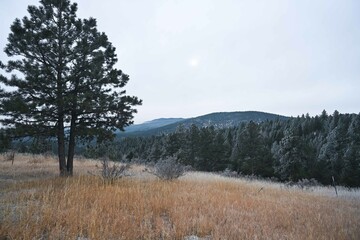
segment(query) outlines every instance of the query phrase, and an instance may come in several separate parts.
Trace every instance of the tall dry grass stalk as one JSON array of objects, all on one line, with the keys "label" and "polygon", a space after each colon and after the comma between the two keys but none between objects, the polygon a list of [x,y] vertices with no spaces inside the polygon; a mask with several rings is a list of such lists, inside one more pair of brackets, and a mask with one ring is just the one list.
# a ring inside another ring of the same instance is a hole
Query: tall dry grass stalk
[{"label": "tall dry grass stalk", "polygon": [[[175,181],[160,181],[142,170],[141,166],[132,167],[133,174],[141,177],[123,178],[111,185],[103,183],[101,177],[83,175],[90,169],[96,169],[94,162],[76,162],[82,170],[74,178],[57,178],[57,167],[55,159],[29,158],[24,157],[15,160],[14,165],[5,161],[0,161],[0,219],[0,239],[5,236],[11,239],[162,239],[183,239],[187,236],[194,235],[211,239],[360,239],[360,201],[358,197],[336,197],[293,189],[283,189],[276,185],[257,181],[253,182],[222,177],[216,175],[200,173],[190,173]],[[36,166],[43,169],[48,175],[35,178]],[[8,171],[14,171],[13,175],[17,181],[7,182],[5,178],[11,175]],[[28,174],[29,178],[19,177],[23,174]]]}]

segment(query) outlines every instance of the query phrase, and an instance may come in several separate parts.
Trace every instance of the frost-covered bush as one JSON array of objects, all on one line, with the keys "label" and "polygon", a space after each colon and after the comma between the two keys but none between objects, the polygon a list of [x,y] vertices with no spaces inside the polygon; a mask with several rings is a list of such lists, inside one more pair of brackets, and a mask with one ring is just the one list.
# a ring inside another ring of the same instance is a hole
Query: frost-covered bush
[{"label": "frost-covered bush", "polygon": [[114,162],[111,165],[108,158],[104,158],[101,160],[101,164],[100,168],[101,172],[101,176],[106,183],[114,183],[114,181],[123,177],[127,175],[127,171],[130,166],[129,164],[122,164]]},{"label": "frost-covered bush", "polygon": [[296,182],[292,182],[292,181],[286,183],[285,186],[288,187],[292,187],[294,186],[303,189],[309,189],[313,187],[320,186],[322,185],[315,179],[313,178],[309,179],[301,179]]},{"label": "frost-covered bush", "polygon": [[176,161],[176,159],[171,157],[163,160],[158,161],[154,166],[152,171],[150,172],[163,180],[171,180],[176,179],[184,175],[186,171],[186,167]]}]

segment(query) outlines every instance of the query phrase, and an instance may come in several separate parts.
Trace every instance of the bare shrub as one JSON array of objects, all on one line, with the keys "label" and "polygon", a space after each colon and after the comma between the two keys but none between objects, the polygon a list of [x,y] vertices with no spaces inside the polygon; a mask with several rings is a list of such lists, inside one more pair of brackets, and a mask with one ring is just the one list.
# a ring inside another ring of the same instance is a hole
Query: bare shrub
[{"label": "bare shrub", "polygon": [[44,158],[47,159],[52,159],[54,157],[54,153],[51,151],[47,151],[43,153]]},{"label": "bare shrub", "polygon": [[163,180],[171,180],[176,179],[184,175],[186,171],[186,167],[176,161],[175,158],[171,157],[163,160],[158,161],[154,166],[153,171],[148,171]]},{"label": "bare shrub", "polygon": [[235,171],[230,170],[232,169],[227,168],[222,172],[220,172],[220,176],[221,175],[226,177],[237,178],[241,176],[241,174],[239,174]]},{"label": "bare shrub", "polygon": [[310,189],[312,187],[321,186],[321,185],[316,179],[312,178],[310,179],[300,179],[297,183],[298,187],[304,189]]},{"label": "bare shrub", "polygon": [[315,179],[313,178],[310,179],[300,179],[296,182],[292,182],[292,181],[285,183],[285,186],[288,187],[297,187],[301,189],[308,190],[313,187],[320,186],[322,185]]},{"label": "bare shrub", "polygon": [[241,173],[239,173],[228,168],[227,168],[223,171],[218,173],[222,176],[223,176],[231,178],[239,178],[250,181],[258,181],[275,182],[280,182],[278,181],[280,180],[275,177],[264,177],[257,175],[252,174],[250,175],[245,175],[240,172]]},{"label": "bare shrub", "polygon": [[13,165],[15,157],[15,151],[9,151],[4,154],[5,161],[11,161]]},{"label": "bare shrub", "polygon": [[130,166],[129,164],[122,164],[114,162],[113,161],[111,165],[108,158],[103,158],[101,161],[101,166],[99,167],[101,170],[101,176],[106,183],[114,183],[114,181],[121,178],[125,176],[127,176],[127,171]]}]

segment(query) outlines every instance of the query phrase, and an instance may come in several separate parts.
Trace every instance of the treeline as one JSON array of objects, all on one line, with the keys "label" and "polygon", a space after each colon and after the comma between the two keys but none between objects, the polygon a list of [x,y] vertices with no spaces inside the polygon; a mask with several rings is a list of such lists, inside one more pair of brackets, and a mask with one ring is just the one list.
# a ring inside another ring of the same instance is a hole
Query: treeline
[{"label": "treeline", "polygon": [[360,187],[360,114],[339,114],[338,110],[329,116],[324,109],[321,115],[313,117],[308,115],[290,119],[286,121],[282,120],[268,121],[260,123],[248,122],[235,127],[223,129],[217,129],[213,127],[199,128],[194,125],[188,128],[180,127],[173,133],[159,136],[126,138],[112,145],[100,145],[87,151],[88,156],[96,157],[105,153],[111,158],[125,161],[154,162],[169,157],[174,157],[183,164],[192,166],[195,170],[208,171],[221,171],[228,169],[246,175],[254,175],[264,177],[275,177],[283,181],[297,181],[301,179],[309,179],[313,178],[324,184],[332,184],[332,176],[338,184],[353,187]]},{"label": "treeline", "polygon": [[[360,114],[340,114],[337,110],[330,116],[324,110],[321,115],[313,117],[308,115],[286,120],[272,120],[259,123],[247,122],[235,127],[219,129],[212,127],[200,128],[194,125],[187,128],[181,126],[173,133],[147,137],[128,137],[112,143],[94,144],[79,144],[75,153],[94,158],[108,156],[111,160],[144,163],[154,162],[171,157],[183,164],[191,166],[196,170],[207,171],[222,171],[226,169],[245,175],[253,175],[267,178],[275,177],[282,181],[294,181],[313,178],[323,184],[332,184],[332,176],[338,184],[351,187],[360,187]],[[10,146],[18,152],[42,153],[47,152],[57,152],[54,142],[44,138],[34,138],[30,141],[10,142],[3,130],[0,134],[0,151],[6,151]]]}]

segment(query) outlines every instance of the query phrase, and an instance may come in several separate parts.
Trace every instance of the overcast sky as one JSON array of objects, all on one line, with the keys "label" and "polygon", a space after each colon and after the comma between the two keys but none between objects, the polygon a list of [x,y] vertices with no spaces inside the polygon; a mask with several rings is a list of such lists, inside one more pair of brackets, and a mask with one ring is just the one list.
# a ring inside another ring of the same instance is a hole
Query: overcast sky
[{"label": "overcast sky", "polygon": [[[193,117],[213,112],[257,110],[290,116],[297,116],[303,114],[318,115],[325,108],[330,114],[336,109],[342,113],[360,113],[360,1],[356,0],[244,0],[78,0],[78,17],[84,18],[93,17],[98,20],[98,30],[106,33],[117,50],[119,60],[117,67],[130,75],[130,80],[126,88],[128,94],[137,96],[143,100],[143,106],[137,108],[139,112],[134,119],[136,123],[162,117]],[[9,31],[9,27],[15,18],[21,18],[27,14],[27,5],[39,5],[37,0],[0,0],[0,48],[4,49]],[[1,50],[0,61],[7,61],[6,55]]]}]

